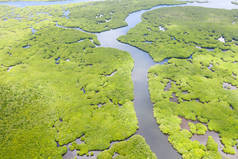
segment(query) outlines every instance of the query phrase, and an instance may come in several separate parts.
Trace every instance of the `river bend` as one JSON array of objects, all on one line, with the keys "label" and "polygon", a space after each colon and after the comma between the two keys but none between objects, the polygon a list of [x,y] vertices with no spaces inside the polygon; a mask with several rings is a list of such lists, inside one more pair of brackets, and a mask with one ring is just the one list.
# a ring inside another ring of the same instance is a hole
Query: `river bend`
[{"label": "river bend", "polygon": [[[101,44],[101,47],[109,47],[114,48],[128,52],[134,60],[134,68],[132,72],[132,78],[134,85],[134,103],[135,109],[139,123],[139,129],[136,133],[143,136],[146,140],[146,141],[150,146],[153,152],[161,159],[180,159],[181,155],[177,151],[173,149],[172,145],[168,141],[168,137],[161,132],[155,119],[153,116],[153,105],[151,102],[149,93],[148,88],[148,81],[147,74],[150,67],[156,64],[149,55],[149,54],[135,47],[125,44],[121,43],[116,39],[122,35],[126,35],[129,30],[134,27],[141,22],[141,17],[143,13],[156,9],[165,7],[186,6],[198,6],[211,8],[234,9],[238,9],[238,5],[231,4],[231,0],[211,0],[207,3],[191,3],[184,5],[162,5],[154,7],[148,10],[143,10],[135,12],[129,15],[126,19],[128,26],[100,33],[96,33],[97,37]],[[94,0],[65,0],[67,1],[43,2],[0,2],[2,4],[17,6],[21,7],[39,5],[64,4],[79,2],[92,1]],[[158,64],[162,64],[166,62],[166,59],[165,61]]]}]

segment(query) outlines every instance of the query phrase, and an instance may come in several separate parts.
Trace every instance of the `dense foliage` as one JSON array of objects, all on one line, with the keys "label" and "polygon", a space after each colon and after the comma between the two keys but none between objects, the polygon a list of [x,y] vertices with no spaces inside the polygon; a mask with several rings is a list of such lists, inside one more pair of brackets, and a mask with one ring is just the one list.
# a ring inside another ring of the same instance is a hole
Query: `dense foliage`
[{"label": "dense foliage", "polygon": [[178,4],[185,3],[181,1],[169,0],[147,0],[146,3],[142,0],[114,0],[109,2],[107,1],[96,2],[92,4],[88,3],[87,3],[83,5],[72,5],[69,9],[70,12],[69,19],[59,19],[59,24],[69,27],[79,27],[83,29],[84,30],[91,32],[100,32],[121,27],[128,25],[125,21],[126,17],[131,13],[140,10],[144,9],[148,9],[154,6],[162,4]]},{"label": "dense foliage", "polygon": [[[1,81],[2,85],[19,85],[19,89],[15,87],[12,94],[4,100],[11,101],[16,98],[16,103],[5,102],[1,111],[1,118],[3,122],[1,125],[1,146],[0,157],[4,154],[9,154],[9,158],[24,156],[24,158],[31,158],[43,155],[43,157],[55,156],[54,154],[60,155],[65,152],[61,147],[57,148],[56,140],[62,146],[74,140],[83,135],[86,137],[85,142],[89,150],[102,150],[109,147],[111,141],[120,140],[124,139],[136,132],[137,126],[137,121],[132,102],[133,98],[133,89],[130,74],[134,63],[128,54],[114,49],[94,48],[96,46],[89,40],[95,37],[88,34],[73,30],[66,30],[53,27],[38,32],[34,39],[28,42],[29,48],[22,48],[23,44],[9,50],[5,52],[1,50]],[[33,88],[44,96],[46,96],[47,104],[43,98],[35,104],[29,99],[30,104],[22,102],[25,97],[27,99]],[[28,90],[26,94],[20,94],[16,92],[19,90]],[[6,153],[11,149],[13,153]],[[108,76],[115,72],[114,76]],[[22,135],[26,135],[23,139]],[[82,42],[76,42],[82,40]],[[11,56],[9,55],[10,50]],[[18,112],[19,107],[21,108]]]},{"label": "dense foliage", "polygon": [[[121,141],[126,139],[135,133],[138,127],[136,116],[133,105],[133,89],[131,77],[131,71],[133,67],[133,61],[129,54],[125,52],[110,48],[105,48],[97,47],[100,43],[94,34],[85,33],[75,29],[65,29],[56,26],[56,22],[64,19],[71,20],[64,16],[64,11],[69,7],[81,6],[81,4],[64,6],[43,6],[19,8],[3,6],[0,7],[0,82],[0,157],[3,158],[61,158],[67,150],[65,145],[73,142],[79,138],[84,138],[84,143],[78,146],[77,150],[80,155],[84,155],[93,150],[104,150],[110,147],[110,143],[114,141]],[[109,151],[115,151],[119,156],[134,158],[140,153],[141,157],[152,158],[156,158],[141,136],[133,136],[128,141],[116,143]],[[143,8],[141,7],[129,10],[131,11]],[[102,157],[109,152],[103,152]],[[152,3],[145,8],[152,6]],[[98,3],[92,3],[98,6]],[[91,7],[86,5],[83,7]]]},{"label": "dense foliage", "polygon": [[[237,71],[238,69],[238,46],[237,17],[238,11],[234,10],[231,11],[225,10],[200,8],[196,7],[177,7],[175,8],[165,8],[157,10],[144,14],[142,23],[138,25],[125,36],[121,37],[120,40],[145,50],[157,61],[161,61],[165,58],[171,58],[167,64],[163,65],[157,65],[151,68],[149,72],[149,85],[152,102],[154,103],[154,114],[161,129],[164,133],[169,135],[169,140],[178,151],[182,154],[184,159],[199,158],[222,158],[218,152],[217,145],[210,136],[206,146],[201,144],[197,141],[191,141],[190,138],[195,134],[203,134],[208,130],[218,132],[224,147],[223,151],[230,154],[235,154],[234,146],[237,146],[238,133],[238,91]],[[181,118],[189,119],[198,122],[197,124],[189,123],[190,130],[180,128]],[[182,58],[187,58],[193,53],[193,58],[185,59]],[[224,41],[220,38],[224,37]],[[162,31],[161,27],[165,28]]]},{"label": "dense foliage", "polygon": [[113,158],[118,159],[156,159],[156,157],[154,153],[152,152],[151,151],[149,147],[146,143],[143,137],[139,136],[140,135],[136,135],[125,141],[114,144],[111,148],[98,155],[98,159],[109,159]]},{"label": "dense foliage", "polygon": [[[123,42],[140,48],[144,50],[150,54],[155,61],[161,61],[166,58],[187,58],[200,49],[194,46],[198,46],[202,48],[206,48],[211,49],[218,48],[224,50],[230,49],[230,45],[227,43],[223,43],[217,39],[221,37],[225,38],[226,42],[231,42],[233,38],[233,40],[238,40],[237,24],[238,20],[237,18],[238,10],[230,10],[213,9],[211,14],[209,9],[204,8],[182,7],[184,11],[181,11],[181,7],[177,7],[173,8],[162,8],[155,11],[148,12],[143,15],[143,21],[134,28],[129,31],[127,35],[120,37],[119,40]],[[174,11],[168,14],[168,9]],[[204,14],[199,14],[201,12]]]}]

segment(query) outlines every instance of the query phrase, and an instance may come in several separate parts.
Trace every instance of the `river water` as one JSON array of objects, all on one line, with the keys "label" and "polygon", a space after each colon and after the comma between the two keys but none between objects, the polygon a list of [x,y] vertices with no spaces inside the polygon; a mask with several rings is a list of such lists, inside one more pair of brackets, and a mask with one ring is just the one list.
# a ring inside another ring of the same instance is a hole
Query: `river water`
[{"label": "river water", "polygon": [[[148,89],[148,84],[147,73],[149,68],[158,63],[155,63],[148,53],[129,45],[121,43],[116,39],[122,35],[126,35],[129,30],[134,27],[141,22],[141,15],[146,12],[157,9],[166,7],[185,6],[199,6],[215,8],[235,9],[236,7],[238,10],[238,6],[228,3],[229,0],[213,0],[208,3],[192,3],[184,5],[162,5],[154,7],[148,10],[144,10],[136,12],[131,14],[126,18],[126,22],[129,23],[127,27],[120,28],[96,34],[100,42],[102,47],[110,47],[115,48],[129,52],[134,60],[135,65],[132,74],[132,78],[134,85],[134,93],[135,97],[134,104],[137,116],[139,123],[139,129],[137,133],[143,136],[146,140],[146,141],[150,146],[153,152],[161,159],[176,159],[181,158],[181,155],[176,152],[168,141],[168,137],[161,132],[159,128],[153,115],[153,104],[151,103],[150,96]],[[158,64],[164,64],[167,60],[161,62]]]},{"label": "river water", "polygon": [[[161,159],[176,159],[181,158],[179,154],[175,151],[168,141],[168,137],[161,132],[155,119],[153,116],[153,105],[151,102],[149,93],[148,88],[147,73],[150,67],[156,64],[149,55],[145,52],[139,49],[129,45],[121,43],[116,39],[122,35],[126,35],[128,31],[132,28],[137,24],[141,22],[141,15],[149,10],[143,10],[130,14],[126,19],[127,24],[128,22],[128,26],[96,34],[100,42],[102,47],[110,47],[129,52],[134,60],[134,68],[132,74],[132,78],[134,85],[134,98],[135,96],[134,103],[135,109],[139,123],[139,129],[136,133],[143,136],[146,140],[146,141],[150,146],[153,152]],[[169,5],[159,5],[161,6],[154,7],[150,10],[152,10],[164,7],[172,7]]]},{"label": "river water", "polygon": [[[176,152],[168,141],[168,137],[161,132],[159,128],[153,115],[153,105],[151,102],[149,93],[148,88],[148,82],[147,75],[148,69],[152,66],[156,64],[149,55],[145,52],[139,49],[129,45],[121,43],[116,39],[122,35],[126,35],[129,30],[134,27],[141,22],[141,15],[148,11],[165,7],[174,7],[178,5],[161,5],[152,8],[148,10],[144,10],[133,13],[129,15],[126,19],[128,26],[96,34],[101,44],[101,47],[110,47],[125,51],[127,51],[131,55],[134,60],[135,65],[132,74],[132,78],[134,85],[134,94],[135,98],[134,103],[135,109],[139,123],[139,129],[136,133],[143,136],[146,140],[146,141],[150,146],[153,152],[161,159],[180,159],[181,155],[177,152]],[[207,3],[191,3],[184,5],[179,5],[181,7],[184,6],[198,6],[212,8],[234,9],[238,9],[238,5],[231,4],[231,0],[211,0]],[[20,7],[35,5],[65,4],[86,1],[91,1],[89,0],[68,0],[70,1],[42,2],[5,2],[0,4],[7,4],[15,6],[22,6]],[[162,64],[166,62],[165,60],[158,64]]]}]

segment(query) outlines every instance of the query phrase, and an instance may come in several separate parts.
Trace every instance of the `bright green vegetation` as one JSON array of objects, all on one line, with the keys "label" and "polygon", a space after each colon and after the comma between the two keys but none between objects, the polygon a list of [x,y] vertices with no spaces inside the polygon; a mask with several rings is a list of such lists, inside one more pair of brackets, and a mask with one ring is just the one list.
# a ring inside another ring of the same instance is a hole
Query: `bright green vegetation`
[{"label": "bright green vegetation", "polygon": [[[177,7],[175,8],[164,8],[149,12],[143,15],[143,22],[131,30],[127,35],[120,38],[120,40],[145,50],[153,57],[155,61],[160,61],[166,58],[171,58],[167,64],[163,65],[157,65],[151,68],[149,72],[149,85],[152,102],[154,103],[154,115],[160,125],[160,129],[169,136],[169,140],[178,152],[182,154],[184,159],[217,158],[222,158],[217,149],[217,144],[209,137],[207,145],[203,145],[196,141],[189,140],[193,134],[203,134],[208,130],[218,132],[224,147],[223,151],[231,154],[235,154],[234,146],[237,146],[238,133],[238,82],[237,78],[238,72],[238,46],[237,17],[238,11],[234,10],[230,11],[226,10],[200,8],[198,7]],[[180,128],[181,117],[199,122],[195,124],[190,123],[190,131]],[[225,38],[225,43],[218,40],[221,36]],[[182,59],[188,57],[193,53],[193,59]],[[205,48],[215,49],[211,52]],[[165,28],[165,31],[161,30],[160,26]]]},{"label": "bright green vegetation", "polygon": [[148,9],[154,6],[162,4],[181,4],[185,2],[173,0],[147,0],[146,3],[142,0],[114,0],[109,2],[108,1],[102,2],[94,2],[93,5],[90,3],[86,3],[83,5],[73,5],[69,8],[70,14],[69,19],[58,19],[60,25],[62,25],[68,27],[79,27],[86,31],[93,32],[99,32],[108,30],[125,26],[128,24],[125,22],[125,18],[129,15],[127,14],[140,10],[144,9]]},{"label": "bright green vegetation", "polygon": [[210,135],[208,138],[207,145],[206,145],[208,150],[211,151],[218,151],[218,145]]},{"label": "bright green vegetation", "polygon": [[[191,133],[186,130],[181,130],[180,126],[181,120],[177,117],[182,117],[208,124],[208,129],[214,131],[218,132],[225,147],[222,151],[233,154],[235,149],[231,148],[236,145],[236,141],[238,137],[236,124],[238,124],[237,115],[237,109],[238,103],[237,90],[225,89],[223,87],[223,82],[227,82],[232,83],[233,86],[238,86],[237,79],[232,75],[237,74],[237,65],[233,62],[238,59],[238,56],[234,53],[230,52],[224,53],[220,51],[209,53],[205,50],[204,52],[196,53],[191,61],[183,60],[171,59],[168,64],[161,66],[156,66],[151,69],[149,74],[150,82],[150,90],[154,107],[154,114],[163,132],[169,135],[169,140],[180,153],[183,153],[184,159],[191,155],[194,156],[197,150],[201,151],[199,154],[203,157],[209,154],[205,148],[197,142],[193,142],[188,139],[194,134],[204,134],[206,131],[206,127],[202,124],[190,124]],[[169,81],[170,80],[174,81],[170,90],[168,91],[163,91]],[[175,93],[179,103],[171,102],[172,94]],[[212,71],[208,69],[210,62],[214,64]],[[225,59],[230,59],[227,61],[222,61]]]},{"label": "bright green vegetation", "polygon": [[[118,140],[122,140],[135,133],[137,126],[137,121],[133,106],[133,91],[132,82],[130,76],[133,65],[133,61],[128,54],[114,49],[94,48],[95,46],[89,39],[96,38],[92,35],[73,30],[66,30],[54,27],[41,30],[35,37],[34,40],[28,41],[29,48],[22,48],[25,44],[23,43],[10,50],[5,50],[1,51],[1,86],[11,85],[11,87],[3,87],[1,94],[6,102],[1,104],[1,146],[0,157],[4,154],[9,154],[9,158],[25,156],[24,158],[42,157],[46,158],[50,156],[58,158],[65,152],[65,148],[57,147],[56,141],[63,145],[73,141],[83,135],[85,136],[85,145],[88,150],[104,150],[110,146],[110,142]],[[8,96],[5,95],[8,90],[12,93]],[[114,72],[116,72],[112,77],[108,76]],[[32,93],[40,94],[39,97]],[[84,39],[81,43],[77,41]],[[21,91],[26,92],[20,94]],[[60,57],[60,60],[55,60]],[[12,66],[11,70],[8,69]]]},{"label": "bright green vegetation", "polygon": [[36,29],[37,31],[45,28],[51,26],[55,26],[54,17],[55,16],[62,16],[63,14],[64,7],[54,6],[31,7],[19,8],[4,6],[0,6],[0,49],[8,49],[12,47],[14,47],[22,43],[30,41],[32,37],[33,39],[32,32],[32,28]]},{"label": "bright green vegetation", "polygon": [[154,153],[152,152],[151,151],[149,147],[146,143],[143,137],[139,136],[140,135],[136,135],[132,137],[127,141],[124,141],[119,143],[115,143],[111,148],[98,155],[98,159],[111,159],[112,157],[116,159],[156,159],[156,157]]},{"label": "bright green vegetation", "polygon": [[[127,141],[123,141],[135,133],[138,128],[136,116],[133,105],[133,87],[131,77],[131,71],[133,67],[133,61],[129,54],[125,52],[110,48],[104,48],[96,47],[99,43],[95,35],[72,29],[64,29],[55,26],[57,19],[64,19],[63,15],[63,11],[67,9],[66,6],[50,6],[18,8],[1,6],[0,11],[0,129],[0,154],[1,158],[62,158],[62,155],[66,153],[66,144],[71,143],[77,148],[79,155],[84,155],[93,150],[105,150],[110,147],[110,143],[114,141],[120,141],[107,151],[103,152],[102,156],[107,155],[111,152],[115,152],[119,154],[119,158],[137,158],[139,153],[143,158],[155,158],[149,147],[141,136],[133,136]],[[81,137],[82,144],[76,145],[74,141]],[[32,35],[32,27],[38,31]]]},{"label": "bright green vegetation", "polygon": [[193,134],[204,135],[206,133],[207,129],[207,127],[200,123],[194,124],[190,122],[189,121],[189,126],[190,130]]},{"label": "bright green vegetation", "polygon": [[[216,48],[224,50],[232,48],[228,43],[224,44],[218,40],[222,35],[227,42],[231,42],[232,38],[238,40],[237,24],[238,20],[237,17],[238,11],[234,10],[230,11],[225,10],[213,9],[211,14],[209,9],[199,8],[194,8],[193,12],[190,7],[186,7],[182,12],[180,7],[175,8],[168,8],[170,9],[163,8],[155,11],[149,12],[143,15],[143,22],[139,24],[134,28],[129,31],[127,35],[120,37],[119,40],[123,42],[140,48],[144,50],[150,54],[155,61],[161,61],[166,58],[171,58],[175,57],[180,58],[186,58],[199,50],[194,46],[199,46],[203,48]],[[172,10],[174,11],[168,14],[168,10]],[[165,29],[164,31],[160,29],[161,27]],[[202,14],[198,14],[202,11]]]}]

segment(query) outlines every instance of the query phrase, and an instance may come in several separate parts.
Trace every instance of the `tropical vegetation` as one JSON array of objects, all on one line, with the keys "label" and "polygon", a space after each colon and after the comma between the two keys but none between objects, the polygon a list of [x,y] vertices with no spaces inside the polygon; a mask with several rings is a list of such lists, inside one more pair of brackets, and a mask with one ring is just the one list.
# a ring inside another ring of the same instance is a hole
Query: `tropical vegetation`
[{"label": "tropical vegetation", "polygon": [[[155,61],[161,61],[165,59],[170,59],[165,65],[156,65],[149,70],[149,87],[152,101],[154,104],[154,114],[161,130],[169,136],[169,140],[177,151],[181,153],[185,159],[198,158],[222,158],[217,148],[217,144],[212,137],[208,138],[207,145],[203,145],[196,141],[190,140],[194,134],[205,134],[208,130],[217,132],[224,147],[223,152],[230,154],[235,154],[237,145],[238,133],[238,122],[237,118],[238,104],[238,84],[237,79],[238,71],[238,45],[237,18],[238,10],[231,10],[211,9],[195,7],[176,7],[172,8],[163,8],[149,12],[143,15],[143,21],[134,28],[130,30],[128,34],[119,38],[120,41],[130,44],[148,52]],[[181,127],[182,118],[193,121],[189,123],[189,128],[188,130]]]},{"label": "tropical vegetation", "polygon": [[[100,43],[94,34],[86,33],[77,29],[60,27],[60,22],[64,20],[71,21],[70,17],[77,17],[73,10],[71,15],[64,15],[68,8],[75,9],[82,6],[89,7],[93,4],[100,7],[102,2],[86,4],[86,3],[69,5],[35,6],[21,8],[6,6],[0,6],[0,61],[1,65],[0,70],[1,73],[0,78],[0,154],[1,158],[61,158],[67,151],[66,145],[71,143],[70,150],[78,150],[78,155],[91,155],[92,151],[106,151],[98,156],[105,156],[113,152],[117,153],[119,158],[135,158],[139,155],[143,158],[156,158],[143,138],[137,135],[133,136],[138,128],[138,123],[134,109],[133,102],[133,87],[131,77],[131,73],[133,66],[133,61],[128,53],[116,49],[99,47]],[[141,1],[134,1],[141,6],[137,8],[130,4],[130,9],[124,16],[130,12],[139,9],[147,8],[158,3],[152,3],[143,7]],[[82,144],[77,144],[75,141],[80,138],[84,140]],[[111,143],[116,141],[120,142],[111,147]],[[118,14],[122,14],[122,10],[117,10]],[[94,27],[94,31],[101,30]],[[93,12],[89,8],[88,13]],[[130,137],[129,141],[123,141]],[[94,12],[98,14],[99,10]],[[121,25],[114,25],[118,27]]]}]

